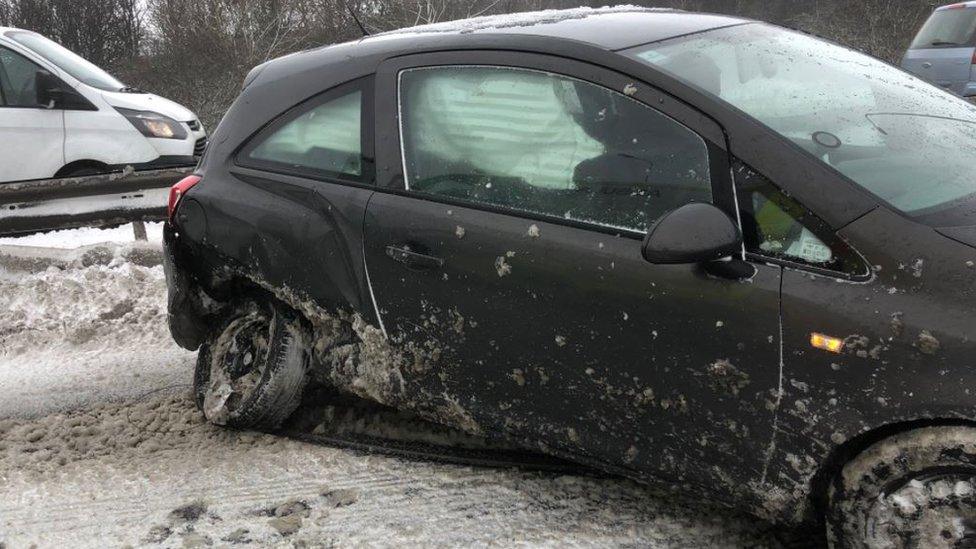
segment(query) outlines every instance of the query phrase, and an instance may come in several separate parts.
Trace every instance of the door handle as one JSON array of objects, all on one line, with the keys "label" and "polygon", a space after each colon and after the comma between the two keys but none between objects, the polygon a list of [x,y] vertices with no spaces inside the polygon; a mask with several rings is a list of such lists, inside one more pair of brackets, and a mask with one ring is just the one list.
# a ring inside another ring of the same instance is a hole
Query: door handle
[{"label": "door handle", "polygon": [[930,62],[925,62],[921,64],[923,68],[930,68],[934,65]]},{"label": "door handle", "polygon": [[401,247],[391,245],[386,247],[386,254],[395,261],[404,264],[409,268],[419,270],[440,268],[444,266],[444,259],[412,251],[405,245]]}]

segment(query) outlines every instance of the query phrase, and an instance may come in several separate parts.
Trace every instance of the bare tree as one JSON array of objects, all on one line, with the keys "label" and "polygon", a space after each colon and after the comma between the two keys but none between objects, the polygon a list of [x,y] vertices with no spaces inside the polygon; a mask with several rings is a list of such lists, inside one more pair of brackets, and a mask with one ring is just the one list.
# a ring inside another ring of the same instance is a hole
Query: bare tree
[{"label": "bare tree", "polygon": [[149,0],[146,26],[150,29],[145,41],[145,56],[125,73],[126,78],[143,88],[159,93],[192,107],[206,124],[212,127],[239,92],[242,80],[251,68],[270,59],[299,50],[360,36],[343,0]]},{"label": "bare tree", "polygon": [[36,31],[57,41],[96,64],[110,68],[126,65],[138,54],[143,31],[142,18],[138,0],[0,0],[0,20],[14,26]]},{"label": "bare tree", "polygon": [[12,9],[9,0],[0,0],[0,26],[6,26],[11,24],[11,13]]}]

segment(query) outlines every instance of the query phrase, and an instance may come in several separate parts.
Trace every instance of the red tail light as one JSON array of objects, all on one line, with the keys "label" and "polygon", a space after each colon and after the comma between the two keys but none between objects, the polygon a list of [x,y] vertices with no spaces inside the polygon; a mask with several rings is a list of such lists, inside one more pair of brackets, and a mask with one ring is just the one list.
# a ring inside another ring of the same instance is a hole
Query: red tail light
[{"label": "red tail light", "polygon": [[172,186],[169,193],[167,213],[169,222],[172,223],[174,214],[178,204],[183,195],[191,188],[199,182],[202,178],[197,175],[189,175]]}]

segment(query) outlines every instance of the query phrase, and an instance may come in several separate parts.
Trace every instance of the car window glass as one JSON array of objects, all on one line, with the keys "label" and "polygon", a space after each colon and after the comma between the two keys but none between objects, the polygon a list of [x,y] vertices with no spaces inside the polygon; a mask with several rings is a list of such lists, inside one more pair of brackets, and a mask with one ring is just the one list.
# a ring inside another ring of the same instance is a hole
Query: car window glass
[{"label": "car window glass", "polygon": [[596,85],[554,74],[524,69],[472,66],[456,66],[407,70],[401,73],[400,84],[405,173],[409,190],[612,227],[643,231],[664,213],[690,202],[712,200],[706,143],[695,133],[668,117],[624,95]]},{"label": "car window glass", "polygon": [[748,251],[765,256],[787,260],[825,269],[853,275],[864,274],[865,270],[863,264],[847,244],[840,239],[815,215],[775,186],[766,178],[740,161],[735,161],[733,170],[739,199],[743,230]]},{"label": "car window glass", "polygon": [[922,27],[910,46],[911,49],[923,49],[937,47],[957,47],[969,45],[972,41],[976,26],[976,8],[965,7],[952,9],[942,9],[935,11]]},{"label": "car window glass", "polygon": [[0,65],[2,65],[2,72],[0,80],[3,86],[3,96],[5,100],[5,106],[14,107],[38,107],[36,84],[36,75],[43,70],[38,66],[24,57],[6,48],[0,47]]},{"label": "car window glass", "polygon": [[300,114],[259,140],[245,155],[245,159],[259,166],[276,167],[303,172],[328,173],[362,176],[361,91],[356,91],[325,102]]},{"label": "car window glass", "polygon": [[[976,107],[960,97],[862,53],[800,33],[765,24],[749,24],[718,29],[638,47],[632,52],[637,58],[744,112],[901,212],[937,227],[963,223],[976,194]],[[963,65],[969,75],[969,56]]]}]

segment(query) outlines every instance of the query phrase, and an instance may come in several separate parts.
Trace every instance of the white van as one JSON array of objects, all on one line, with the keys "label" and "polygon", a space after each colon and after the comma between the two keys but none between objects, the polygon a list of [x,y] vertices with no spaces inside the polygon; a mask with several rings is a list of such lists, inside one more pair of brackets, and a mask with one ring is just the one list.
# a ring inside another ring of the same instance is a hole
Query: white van
[{"label": "white van", "polygon": [[121,169],[130,165],[136,170],[192,165],[196,164],[206,145],[206,133],[196,116],[186,108],[169,100],[124,85],[106,72],[60,45],[36,33],[18,29],[0,27],[0,182],[86,175]]}]

